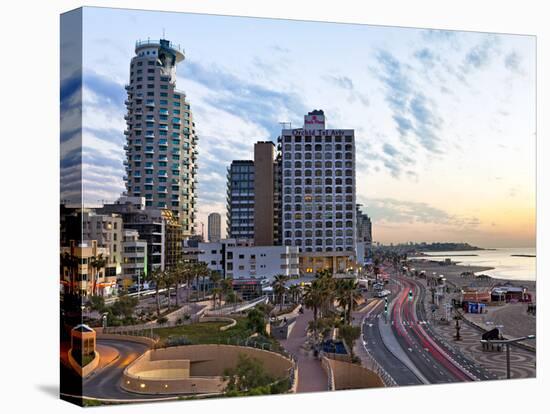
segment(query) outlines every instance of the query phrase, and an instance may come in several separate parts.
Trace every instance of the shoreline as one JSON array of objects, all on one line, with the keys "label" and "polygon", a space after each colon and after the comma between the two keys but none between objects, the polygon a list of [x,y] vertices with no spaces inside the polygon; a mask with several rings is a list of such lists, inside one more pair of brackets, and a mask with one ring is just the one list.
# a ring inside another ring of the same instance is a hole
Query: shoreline
[{"label": "shoreline", "polygon": [[[536,293],[536,280],[522,280],[501,278],[493,277],[489,275],[487,279],[483,278],[476,278],[480,273],[489,271],[494,269],[494,267],[486,266],[466,265],[455,262],[448,265],[441,265],[439,261],[432,261],[428,259],[417,259],[409,261],[411,267],[419,271],[425,271],[427,275],[435,273],[444,275],[449,282],[459,288],[475,285],[481,287],[486,287],[501,284],[508,284],[516,286],[526,287],[533,295],[533,301],[535,301]],[[465,272],[473,273],[473,276],[461,276]]]}]

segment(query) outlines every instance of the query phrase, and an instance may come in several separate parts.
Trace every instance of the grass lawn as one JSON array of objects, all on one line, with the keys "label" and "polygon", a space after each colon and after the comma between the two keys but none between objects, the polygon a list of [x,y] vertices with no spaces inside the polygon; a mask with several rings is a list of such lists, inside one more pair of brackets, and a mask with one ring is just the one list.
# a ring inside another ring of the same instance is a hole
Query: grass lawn
[{"label": "grass lawn", "polygon": [[[155,334],[160,337],[159,345],[164,346],[167,340],[182,337],[192,344],[201,344],[218,343],[225,344],[229,343],[235,344],[236,341],[244,342],[253,332],[246,327],[246,318],[234,318],[237,322],[236,326],[224,331],[220,331],[220,327],[227,325],[227,322],[206,322],[167,328],[155,329]],[[268,344],[275,350],[280,349],[280,345],[275,339],[262,337],[258,337],[250,340],[255,342]]]}]

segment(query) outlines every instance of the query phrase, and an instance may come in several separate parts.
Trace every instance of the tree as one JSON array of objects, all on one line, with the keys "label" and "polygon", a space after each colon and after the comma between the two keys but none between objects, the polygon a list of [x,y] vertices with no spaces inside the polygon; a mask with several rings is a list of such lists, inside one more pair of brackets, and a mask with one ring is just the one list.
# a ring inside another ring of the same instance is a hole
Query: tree
[{"label": "tree", "polygon": [[111,310],[114,315],[118,317],[123,317],[124,319],[128,319],[133,318],[134,312],[136,307],[138,303],[138,299],[136,297],[132,297],[125,295],[121,295],[118,299],[111,307]]},{"label": "tree", "polygon": [[173,268],[165,272],[164,279],[164,284],[166,288],[166,294],[168,305],[168,309],[170,309],[171,303],[171,288],[174,284],[175,285],[177,286],[178,280],[177,270]]},{"label": "tree", "polygon": [[293,285],[288,288],[288,292],[290,296],[292,302],[296,304],[297,303],[300,301],[301,291],[301,289],[297,284]]},{"label": "tree", "polygon": [[[220,298],[222,290],[220,286],[221,277],[217,271],[211,271],[210,274],[210,281],[213,283],[212,294],[213,307],[215,310],[216,306],[216,300]],[[220,305],[221,307],[221,302]]]},{"label": "tree", "polygon": [[315,341],[318,337],[318,328],[317,323],[319,311],[320,307],[322,306],[325,299],[324,289],[318,278],[310,284],[305,286],[304,295],[304,303],[307,309],[313,309],[313,326]]},{"label": "tree", "polygon": [[361,332],[361,328],[359,326],[343,325],[339,327],[339,333],[340,337],[344,340],[351,352],[353,353],[353,349],[354,343],[360,336]]},{"label": "tree", "polygon": [[287,275],[280,274],[275,276],[271,285],[273,289],[275,295],[278,299],[278,300],[280,307],[280,311],[282,311],[283,300],[286,289],[287,289],[285,285],[289,278]]},{"label": "tree", "polygon": [[189,279],[190,267],[189,263],[181,261],[176,264],[174,271],[175,275],[176,304],[179,309],[179,287],[181,283],[187,283]]},{"label": "tree", "polygon": [[100,253],[98,256],[93,256],[90,260],[90,265],[92,268],[93,279],[92,284],[92,295],[96,295],[97,281],[99,277],[99,270],[103,268],[104,268],[107,263],[106,259],[102,256],[104,255]]},{"label": "tree", "polygon": [[265,326],[265,314],[259,309],[256,307],[247,312],[246,328],[251,330],[255,333],[262,335],[266,335]]},{"label": "tree", "polygon": [[68,291],[67,293],[71,294],[75,293],[75,287],[77,279],[79,259],[75,256],[68,252],[66,252],[60,255],[61,273],[64,279],[64,270],[67,269],[68,271]]},{"label": "tree", "polygon": [[351,316],[352,312],[356,307],[357,301],[361,299],[362,296],[358,289],[358,285],[356,281],[352,280],[339,280],[336,284],[336,299],[339,306],[343,308],[344,314],[344,322],[351,325]]},{"label": "tree", "polygon": [[165,284],[166,277],[166,273],[159,268],[155,269],[154,269],[152,273],[150,273],[150,280],[155,283],[155,291],[157,311],[157,317],[160,317],[160,298],[159,291],[161,287]]},{"label": "tree", "polygon": [[271,376],[267,374],[261,361],[255,358],[246,356],[245,354],[239,354],[237,364],[235,368],[227,369],[224,372],[224,376],[227,381],[225,392],[249,392],[255,388],[267,386],[275,381]]},{"label": "tree", "polygon": [[210,270],[208,267],[207,263],[203,262],[199,262],[195,264],[194,263],[193,270],[194,278],[196,279],[197,289],[199,286],[199,280],[202,275],[203,280],[203,284],[202,288],[203,292],[203,299],[204,297],[204,280],[206,276],[209,272]]},{"label": "tree", "polygon": [[103,297],[101,296],[91,296],[88,301],[87,305],[89,306],[91,310],[96,311],[102,314],[105,310],[105,302]]},{"label": "tree", "polygon": [[223,298],[227,303],[227,301],[231,302],[230,298],[234,299],[235,295],[235,294],[233,290],[233,279],[231,278],[226,278],[221,281],[221,284],[220,305]]}]

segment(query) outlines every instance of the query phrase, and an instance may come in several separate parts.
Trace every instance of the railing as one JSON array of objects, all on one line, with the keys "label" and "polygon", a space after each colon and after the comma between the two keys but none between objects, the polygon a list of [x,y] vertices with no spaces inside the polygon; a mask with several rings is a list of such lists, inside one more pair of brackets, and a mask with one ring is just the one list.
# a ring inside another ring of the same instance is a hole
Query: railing
[{"label": "railing", "polygon": [[238,313],[256,306],[261,303],[267,303],[269,297],[265,296],[261,296],[260,298],[255,299],[248,302],[241,303],[237,303],[227,306],[222,307],[217,309],[212,309],[206,312],[211,315],[223,315],[233,313]]},{"label": "railing", "polygon": [[397,386],[397,384],[393,377],[381,366],[367,349],[366,346],[362,346],[365,352],[370,360],[372,365],[371,370],[377,374],[382,380],[382,381],[386,387],[390,387]]},{"label": "railing", "polygon": [[[147,40],[140,40],[136,41],[135,48],[139,47],[151,45],[160,46],[161,43],[160,40],[152,40],[148,38]],[[184,54],[185,54],[185,52],[183,48],[178,44],[174,44],[173,42],[166,42],[168,43],[168,47],[178,51]]]},{"label": "railing", "polygon": [[334,391],[335,387],[334,374],[327,357],[323,356],[321,359],[321,364],[327,375],[328,380],[327,389],[330,391]]}]

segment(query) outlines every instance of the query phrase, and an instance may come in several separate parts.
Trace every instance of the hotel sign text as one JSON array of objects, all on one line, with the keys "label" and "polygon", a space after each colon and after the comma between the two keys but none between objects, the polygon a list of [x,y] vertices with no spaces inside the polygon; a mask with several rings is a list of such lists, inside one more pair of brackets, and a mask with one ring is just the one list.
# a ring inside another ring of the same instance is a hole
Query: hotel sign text
[{"label": "hotel sign text", "polygon": [[292,130],[292,135],[295,136],[341,136],[346,134],[346,130],[337,129],[319,130],[321,129],[314,130],[300,129]]}]

